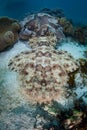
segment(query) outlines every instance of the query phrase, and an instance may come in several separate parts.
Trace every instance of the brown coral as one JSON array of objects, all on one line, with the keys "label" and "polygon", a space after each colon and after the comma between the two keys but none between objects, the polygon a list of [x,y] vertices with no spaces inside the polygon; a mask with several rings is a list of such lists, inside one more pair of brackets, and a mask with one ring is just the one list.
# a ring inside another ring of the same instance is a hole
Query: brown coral
[{"label": "brown coral", "polygon": [[86,42],[87,44],[87,27],[76,27],[74,34],[74,38],[81,43],[85,44]]},{"label": "brown coral", "polygon": [[12,31],[7,31],[3,36],[4,43],[5,42],[9,44],[13,43],[14,41],[14,35]]},{"label": "brown coral", "polygon": [[81,70],[82,73],[87,75],[87,59],[81,59],[79,60],[80,64]]},{"label": "brown coral", "polygon": [[64,17],[60,18],[58,18],[58,23],[63,27],[63,31],[66,36],[73,36],[74,30],[72,23]]},{"label": "brown coral", "polygon": [[0,51],[6,50],[5,49],[13,44],[17,41],[18,37],[18,33],[20,29],[20,26],[16,20],[6,17],[2,17],[4,18],[0,18]]}]

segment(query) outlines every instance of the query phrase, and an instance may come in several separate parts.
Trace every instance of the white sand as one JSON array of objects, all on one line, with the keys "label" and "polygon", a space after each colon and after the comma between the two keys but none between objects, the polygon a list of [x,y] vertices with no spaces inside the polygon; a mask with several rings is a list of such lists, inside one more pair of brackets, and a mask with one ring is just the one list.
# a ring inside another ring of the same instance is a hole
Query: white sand
[{"label": "white sand", "polygon": [[59,45],[57,48],[59,50],[64,50],[70,52],[68,53],[72,53],[71,54],[75,59],[84,58],[85,58],[84,55],[84,51],[87,51],[87,46],[79,45],[79,44],[75,42],[71,42],[70,40],[66,42],[63,42],[60,47]]}]

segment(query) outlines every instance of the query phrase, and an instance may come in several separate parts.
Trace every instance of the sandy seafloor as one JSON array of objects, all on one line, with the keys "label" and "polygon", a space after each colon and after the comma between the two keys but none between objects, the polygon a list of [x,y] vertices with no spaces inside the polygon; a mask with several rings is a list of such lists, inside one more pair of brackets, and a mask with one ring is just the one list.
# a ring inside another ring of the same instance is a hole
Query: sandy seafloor
[{"label": "sandy seafloor", "polygon": [[[39,110],[38,107],[39,106],[31,105],[31,103],[24,98],[20,91],[19,86],[18,79],[17,81],[18,76],[16,72],[11,72],[8,68],[8,66],[7,66],[10,59],[21,52],[27,50],[31,50],[27,42],[18,41],[12,48],[8,50],[1,53],[0,54],[0,130],[33,130],[35,126],[40,126],[44,124],[42,123],[49,122],[48,117],[46,119],[46,115],[47,116],[48,116],[47,113],[41,114],[40,108]],[[72,42],[69,38],[68,40],[63,42],[59,45],[57,47],[58,50],[65,50],[67,51],[76,59],[82,58],[86,58],[84,54],[84,51],[87,51],[87,46],[81,45],[80,45],[76,42]],[[78,87],[77,92],[78,97],[80,97],[85,92],[87,92],[87,86],[83,87],[83,84],[79,84],[81,83],[81,80],[78,76],[76,84],[81,87]],[[46,120],[42,117],[44,116],[40,117],[38,116],[43,115],[45,116]],[[84,98],[85,102],[87,99]],[[63,101],[62,104],[63,106]]]}]

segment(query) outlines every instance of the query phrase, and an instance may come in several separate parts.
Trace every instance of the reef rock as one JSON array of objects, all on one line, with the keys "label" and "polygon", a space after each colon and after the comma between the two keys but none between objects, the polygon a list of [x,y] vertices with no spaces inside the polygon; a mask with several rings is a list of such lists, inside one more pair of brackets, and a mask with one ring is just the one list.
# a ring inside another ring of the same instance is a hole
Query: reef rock
[{"label": "reef rock", "polygon": [[66,130],[68,130],[73,129],[81,123],[83,119],[84,115],[84,113],[80,111],[75,111],[74,109],[72,116],[69,117],[71,118],[66,119],[63,123],[63,125],[65,129]]},{"label": "reef rock", "polygon": [[66,36],[73,36],[74,32],[74,28],[72,24],[69,20],[66,19],[66,17],[61,17],[63,18],[58,18],[58,23],[63,27],[63,31]]},{"label": "reef rock", "polygon": [[81,27],[79,26],[75,28],[74,34],[74,38],[78,41],[83,44],[87,43],[87,26]]},{"label": "reef rock", "polygon": [[3,37],[4,41],[5,42],[9,44],[12,44],[10,43],[14,42],[14,33],[11,31],[7,31],[4,35]]},{"label": "reef rock", "polygon": [[9,17],[2,17],[4,18],[0,18],[0,51],[3,51],[4,50],[8,47],[13,45],[18,39],[18,35],[20,28],[20,26],[16,20],[8,18]]},{"label": "reef rock", "polygon": [[80,67],[82,74],[86,74],[87,76],[87,59],[79,59],[80,65]]},{"label": "reef rock", "polygon": [[62,26],[61,28],[60,24],[58,24],[57,18],[51,16],[51,15],[43,13],[37,13],[39,14],[32,15],[28,17],[21,22],[22,29],[20,33],[20,39],[23,40],[29,40],[29,38],[31,38],[41,36],[50,36],[52,34],[56,36],[58,42],[65,38],[64,33],[63,35]]}]

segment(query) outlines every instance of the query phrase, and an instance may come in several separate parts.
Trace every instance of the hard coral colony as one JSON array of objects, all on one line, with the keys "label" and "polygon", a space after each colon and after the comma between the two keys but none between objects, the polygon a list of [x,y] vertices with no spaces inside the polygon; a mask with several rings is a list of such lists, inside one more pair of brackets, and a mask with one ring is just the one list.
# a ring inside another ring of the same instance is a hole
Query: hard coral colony
[{"label": "hard coral colony", "polygon": [[7,48],[13,45],[18,39],[18,33],[20,29],[20,26],[18,22],[17,21],[17,20],[6,17],[2,17],[1,19],[0,17],[0,51],[3,51]]},{"label": "hard coral colony", "polygon": [[8,65],[10,69],[19,73],[19,78],[21,82],[20,84],[22,92],[26,95],[27,95],[27,98],[34,102],[44,103],[49,102],[50,102],[53,100],[57,100],[61,98],[66,94],[67,90],[66,86],[68,85],[69,77],[68,73],[69,74],[77,70],[78,68],[77,62],[76,61],[68,52],[64,51],[58,51],[54,49],[54,46],[63,39],[65,38],[62,28],[55,17],[53,17],[47,14],[41,13],[37,13],[39,14],[32,15],[31,17],[27,18],[25,24],[24,21],[20,24],[22,24],[22,29],[20,33],[20,39],[29,41],[30,46],[32,47],[32,50],[30,51],[23,52],[19,54],[12,59],[10,60],[9,65]]}]

